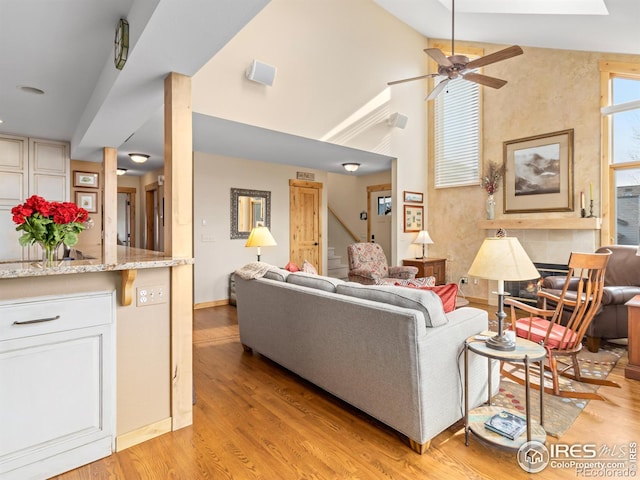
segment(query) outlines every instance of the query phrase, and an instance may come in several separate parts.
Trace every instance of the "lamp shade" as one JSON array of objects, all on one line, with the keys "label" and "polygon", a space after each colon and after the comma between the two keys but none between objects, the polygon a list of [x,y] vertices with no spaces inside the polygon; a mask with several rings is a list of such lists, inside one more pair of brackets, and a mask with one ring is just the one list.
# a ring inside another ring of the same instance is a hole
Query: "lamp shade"
[{"label": "lamp shade", "polygon": [[432,244],[434,243],[429,234],[427,230],[421,230],[418,234],[416,238],[412,243],[417,244]]},{"label": "lamp shade", "polygon": [[502,281],[507,280],[513,281],[539,278],[540,275],[516,237],[490,237],[485,239],[472,264],[467,275],[486,279]]},{"label": "lamp shade", "polygon": [[266,226],[255,226],[252,230],[244,247],[246,247],[278,246],[274,238]]}]

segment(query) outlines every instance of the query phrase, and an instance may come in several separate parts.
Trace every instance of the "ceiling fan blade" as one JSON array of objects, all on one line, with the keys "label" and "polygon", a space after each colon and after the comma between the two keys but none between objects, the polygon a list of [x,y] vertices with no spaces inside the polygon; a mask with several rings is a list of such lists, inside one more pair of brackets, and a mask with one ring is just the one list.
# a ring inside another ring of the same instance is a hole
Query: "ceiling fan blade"
[{"label": "ceiling fan blade", "polygon": [[504,60],[514,57],[523,53],[522,47],[515,45],[493,53],[473,60],[467,64],[466,69],[471,70]]},{"label": "ceiling fan blade", "polygon": [[436,48],[430,48],[423,51],[428,54],[431,58],[437,62],[439,66],[453,66],[452,62],[448,58],[448,57],[443,54],[442,51]]},{"label": "ceiling fan blade", "polygon": [[438,83],[438,84],[429,94],[424,101],[428,101],[436,98],[439,94],[445,87],[449,81],[449,79],[448,78]]},{"label": "ceiling fan blade", "polygon": [[415,77],[400,80],[388,82],[387,85],[389,86],[407,82],[418,80],[430,77],[436,76],[439,74],[428,74]]},{"label": "ceiling fan blade", "polygon": [[500,79],[480,74],[470,72],[463,75],[464,79],[493,88],[498,89],[505,85],[507,81]]}]

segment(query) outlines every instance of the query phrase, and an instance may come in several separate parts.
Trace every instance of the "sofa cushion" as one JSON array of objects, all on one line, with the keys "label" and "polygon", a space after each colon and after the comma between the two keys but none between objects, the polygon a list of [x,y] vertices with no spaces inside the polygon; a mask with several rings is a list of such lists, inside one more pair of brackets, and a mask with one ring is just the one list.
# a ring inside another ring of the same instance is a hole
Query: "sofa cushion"
[{"label": "sofa cushion", "polygon": [[346,282],[336,278],[328,277],[302,272],[289,273],[286,281],[289,283],[325,291],[335,293],[338,286]]},{"label": "sofa cushion", "polygon": [[288,276],[290,272],[284,269],[275,267],[264,274],[264,278],[279,281],[286,282]]},{"label": "sofa cushion", "polygon": [[401,307],[414,309],[423,313],[427,327],[436,327],[444,325],[449,321],[445,314],[441,300],[434,292],[413,288],[408,288],[396,286],[364,285],[353,282],[348,282],[337,286],[337,293],[341,294],[388,304]]}]

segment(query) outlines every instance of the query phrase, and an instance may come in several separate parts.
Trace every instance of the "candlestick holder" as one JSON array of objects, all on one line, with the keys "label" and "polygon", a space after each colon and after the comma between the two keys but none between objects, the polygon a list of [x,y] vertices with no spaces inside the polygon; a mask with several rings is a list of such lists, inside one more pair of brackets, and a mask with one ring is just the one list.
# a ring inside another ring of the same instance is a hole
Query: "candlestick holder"
[{"label": "candlestick holder", "polygon": [[580,214],[581,218],[585,218],[586,216],[586,210],[585,208],[581,208],[580,210]]},{"label": "candlestick holder", "polygon": [[589,210],[590,210],[589,214],[587,218],[595,218],[595,215],[593,213],[594,201],[592,200],[590,200]]}]

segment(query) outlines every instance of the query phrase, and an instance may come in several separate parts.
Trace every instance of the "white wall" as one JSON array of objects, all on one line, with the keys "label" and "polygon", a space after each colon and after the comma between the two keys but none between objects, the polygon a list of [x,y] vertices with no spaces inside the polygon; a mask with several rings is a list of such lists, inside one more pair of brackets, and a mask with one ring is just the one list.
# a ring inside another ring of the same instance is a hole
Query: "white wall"
[{"label": "white wall", "polygon": [[[275,164],[194,152],[194,304],[200,304],[228,299],[228,281],[230,273],[249,262],[256,261],[256,248],[245,248],[246,239],[230,239],[230,188],[237,188],[271,191],[271,231],[278,245],[274,247],[263,247],[261,253],[261,261],[282,267],[289,261],[289,179],[296,179],[297,167]],[[323,252],[327,247],[327,219],[325,214],[327,199],[327,172],[312,171],[315,175],[315,181],[323,183],[322,214],[322,223]],[[323,271],[326,271],[326,255],[323,255]],[[211,242],[202,240],[204,235],[215,240]]]},{"label": "white wall", "polygon": [[[394,193],[393,255],[390,260],[394,265],[414,253],[411,244],[416,234],[402,232],[402,191],[427,192],[426,146],[426,80],[388,87],[386,82],[427,73],[427,39],[369,0],[273,0],[192,78],[193,111],[310,138],[323,140],[397,157],[391,182]],[[196,154],[195,173],[194,235],[196,260],[195,302],[200,303],[227,298],[227,275],[240,265],[256,258],[245,249],[241,240],[228,241],[229,209],[227,205],[230,187],[264,189],[289,188],[285,181],[278,188],[277,179],[295,178],[295,167],[269,164],[256,170],[263,173],[255,177],[254,162],[248,170],[236,159],[216,162],[216,166],[203,162],[203,154]],[[272,215],[279,245],[272,254],[265,248],[264,261],[285,265],[289,250],[280,246],[280,241],[288,241],[288,192],[278,207],[287,213],[285,224]],[[246,80],[244,71],[254,58],[278,68],[273,86],[269,87]],[[386,125],[388,115],[396,111],[409,116],[407,127],[403,130]],[[366,208],[366,191],[362,200],[352,191],[341,202],[345,205],[363,203],[355,209],[356,214]],[[223,188],[222,203],[212,201],[212,184]],[[217,238],[216,242],[201,242],[202,228],[207,228]],[[221,175],[235,182],[220,185],[215,177]],[[208,224],[202,227],[203,215]],[[202,271],[216,270],[214,275]],[[206,155],[208,161],[216,156]]]}]

